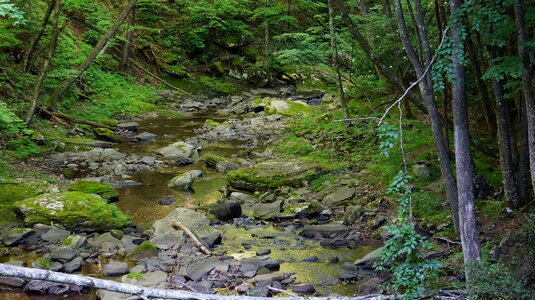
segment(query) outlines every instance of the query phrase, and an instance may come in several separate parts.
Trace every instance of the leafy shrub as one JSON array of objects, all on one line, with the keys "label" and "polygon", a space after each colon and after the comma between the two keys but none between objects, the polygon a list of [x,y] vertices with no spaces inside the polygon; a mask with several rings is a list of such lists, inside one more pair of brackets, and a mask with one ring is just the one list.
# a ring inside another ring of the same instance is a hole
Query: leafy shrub
[{"label": "leafy shrub", "polygon": [[12,136],[17,134],[24,128],[24,124],[22,120],[11,111],[8,107],[6,103],[0,101],[0,135],[8,136]]},{"label": "leafy shrub", "polygon": [[491,263],[484,261],[474,261],[467,264],[470,275],[469,284],[470,292],[469,299],[501,299],[506,300],[511,299],[532,299],[535,295],[534,291],[527,290],[524,286],[524,282],[516,278],[512,272],[510,267],[500,263]]}]

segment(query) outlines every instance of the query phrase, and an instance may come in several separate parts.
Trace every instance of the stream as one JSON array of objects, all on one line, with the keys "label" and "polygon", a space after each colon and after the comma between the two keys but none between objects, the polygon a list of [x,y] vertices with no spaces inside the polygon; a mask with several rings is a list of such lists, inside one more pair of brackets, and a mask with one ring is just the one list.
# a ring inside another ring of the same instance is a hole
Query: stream
[{"label": "stream", "polygon": [[[298,226],[288,225],[283,226],[270,222],[254,223],[247,226],[238,226],[231,222],[214,224],[223,236],[221,244],[214,249],[215,254],[232,256],[236,259],[255,257],[258,249],[270,249],[269,258],[281,261],[280,272],[295,273],[294,278],[299,282],[312,284],[321,295],[334,294],[352,296],[360,283],[341,283],[339,279],[344,263],[352,263],[373,250],[369,247],[359,246],[353,249],[346,247],[333,249],[320,247],[319,240],[300,237]],[[177,207],[196,208],[213,204],[224,196],[219,190],[227,185],[224,174],[217,173],[214,169],[207,168],[202,160],[197,159],[193,164],[182,166],[173,166],[134,174],[132,180],[142,184],[138,185],[117,186],[121,198],[117,203],[121,210],[130,215],[137,225],[147,227],[153,222],[164,217]],[[196,136],[195,129],[202,127],[207,119],[224,122],[225,118],[219,118],[209,113],[182,117],[170,115],[152,115],[138,121],[140,127],[138,132],[149,132],[158,135],[157,141],[134,143],[126,139],[118,145],[118,150],[123,153],[144,156],[154,155],[155,150],[177,141],[182,141]],[[247,150],[240,141],[225,141],[217,143],[202,143],[202,153],[210,153],[227,157],[234,155],[242,158]],[[180,192],[166,186],[175,175],[191,170],[202,170],[204,175],[192,185],[193,192]],[[51,296],[36,296],[18,293],[4,293],[0,293],[0,299],[56,299]],[[177,202],[168,206],[158,204],[158,200],[168,196],[174,198]],[[94,276],[100,272],[92,267],[84,266],[82,273]],[[320,259],[316,262],[302,262],[302,260],[313,256]],[[95,299],[94,292],[76,299]],[[20,256],[13,258],[21,260]]]}]

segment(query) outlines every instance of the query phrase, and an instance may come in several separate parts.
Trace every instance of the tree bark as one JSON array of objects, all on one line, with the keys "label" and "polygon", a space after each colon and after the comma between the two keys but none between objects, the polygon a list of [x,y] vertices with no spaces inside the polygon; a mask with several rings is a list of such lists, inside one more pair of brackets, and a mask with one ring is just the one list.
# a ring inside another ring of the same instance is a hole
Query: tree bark
[{"label": "tree bark", "polygon": [[[454,126],[455,148],[455,158],[457,170],[457,180],[459,207],[460,233],[465,263],[475,260],[480,260],[481,256],[480,245],[476,221],[473,187],[473,167],[470,149],[470,144],[467,100],[466,93],[466,79],[465,68],[461,63],[459,59],[460,52],[463,48],[459,30],[460,23],[452,26],[452,36],[453,40],[456,45],[452,53],[454,81],[452,84],[452,97]],[[465,0],[452,0],[451,5],[452,14],[460,8]],[[467,269],[467,278],[469,278],[469,274]]]},{"label": "tree bark", "polygon": [[39,95],[45,79],[49,71],[57,46],[57,40],[60,32],[59,27],[59,20],[61,9],[61,0],[53,0],[54,6],[54,18],[52,28],[52,34],[47,55],[43,64],[38,78],[35,84],[31,101],[31,105],[26,118],[26,125],[30,124],[34,115],[39,102]]},{"label": "tree bark", "polygon": [[[128,294],[136,295],[144,299],[155,298],[165,299],[202,300],[271,300],[274,298],[266,297],[242,296],[231,296],[215,295],[196,293],[179,290],[171,290],[150,288],[108,280],[99,279],[87,276],[75,274],[68,274],[46,270],[21,267],[4,264],[0,264],[0,276],[4,276],[21,278],[33,280],[40,280],[100,289]],[[339,300],[379,300],[398,299],[398,296],[387,296],[374,294],[376,295],[371,295],[355,297],[340,297]],[[276,299],[287,300],[328,300],[333,297],[282,297]]]},{"label": "tree bark", "polygon": [[[451,160],[449,156],[448,145],[443,132],[442,117],[441,117],[433,95],[431,79],[431,74],[427,73],[424,79],[420,82],[419,86],[427,107],[430,119],[435,144],[439,159],[441,172],[447,196],[449,201],[456,230],[459,230],[458,198],[456,185],[451,165]],[[424,68],[416,53],[411,45],[401,5],[401,0],[394,0],[394,4],[398,23],[400,31],[400,37],[404,48],[414,68],[416,75],[420,78],[423,74]]]},{"label": "tree bark", "polygon": [[333,68],[336,74],[336,78],[339,94],[341,105],[344,111],[346,119],[350,117],[348,106],[344,91],[340,69],[338,59],[337,45],[336,38],[336,33],[334,15],[334,7],[332,1],[333,0],[329,0],[328,7],[329,5],[329,19],[330,39],[332,59]]},{"label": "tree bark", "polygon": [[134,30],[136,15],[136,10],[134,6],[130,14],[129,25],[127,31],[126,40],[123,45],[122,54],[121,60],[119,68],[122,72],[127,72],[128,70],[128,63],[131,51],[133,39],[134,39]]},{"label": "tree bark", "polygon": [[[503,93],[503,87],[502,82],[494,78],[491,79],[494,92],[497,114],[498,141],[500,156],[500,164],[502,172],[502,179],[504,191],[506,199],[513,207],[519,206],[518,188],[517,186],[512,153],[510,132],[509,128],[506,105]],[[496,59],[496,50],[489,46],[489,52],[492,59]]]},{"label": "tree bark", "polygon": [[[332,0],[334,4],[338,7],[345,22],[350,32],[357,41],[364,51],[370,60],[377,66],[381,73],[394,88],[400,92],[404,93],[406,89],[403,84],[389,69],[383,62],[381,58],[372,48],[367,40],[362,34],[359,29],[353,21],[349,15],[348,11],[344,3],[340,0]],[[421,99],[412,93],[408,94],[408,99],[416,105],[421,111],[425,112],[426,109],[421,100]]]},{"label": "tree bark", "polygon": [[525,45],[527,37],[525,27],[523,0],[518,0],[514,7],[517,31],[518,49],[519,54],[522,60],[522,80],[525,105],[528,139],[528,143],[530,167],[532,188],[535,189],[535,96],[532,83],[533,76],[531,71],[532,69],[532,64],[529,52]]},{"label": "tree bark", "polygon": [[72,76],[65,80],[62,85],[55,90],[48,98],[46,103],[48,108],[55,109],[56,104],[58,100],[73,83],[83,74],[98,55],[108,42],[115,34],[120,26],[124,21],[128,15],[135,6],[138,0],[131,0],[124,9],[119,17],[116,22],[100,40],[86,59],[79,67],[77,72]]},{"label": "tree bark", "polygon": [[27,73],[30,67],[31,61],[39,43],[45,32],[47,25],[56,5],[56,0],[51,0],[46,11],[40,27],[40,30],[36,37],[31,42],[30,46],[23,59],[23,73]]}]

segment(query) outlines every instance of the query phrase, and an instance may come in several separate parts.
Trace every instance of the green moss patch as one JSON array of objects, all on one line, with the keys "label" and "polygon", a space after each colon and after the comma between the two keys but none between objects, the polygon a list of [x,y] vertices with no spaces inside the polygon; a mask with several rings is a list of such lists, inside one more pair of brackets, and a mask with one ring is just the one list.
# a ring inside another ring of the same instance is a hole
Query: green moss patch
[{"label": "green moss patch", "polygon": [[131,260],[136,261],[146,258],[154,257],[158,255],[158,251],[154,244],[151,242],[147,241],[142,243],[138,246],[130,253],[126,256],[126,258]]},{"label": "green moss patch", "polygon": [[0,184],[0,223],[7,223],[16,221],[16,216],[13,210],[13,206],[15,202],[19,201],[36,196],[37,192],[34,188],[24,184]]},{"label": "green moss patch", "polygon": [[293,160],[289,161],[273,161],[261,163],[251,168],[241,169],[231,171],[226,175],[230,185],[238,189],[253,190],[262,190],[273,189],[282,186],[289,186],[298,187],[306,180],[310,180],[319,174],[321,168],[316,164],[310,163],[299,160]]},{"label": "green moss patch", "polygon": [[67,188],[68,191],[77,191],[89,194],[96,194],[109,201],[116,201],[119,197],[119,193],[109,184],[105,183],[101,183],[87,180],[81,180],[71,184]]},{"label": "green moss patch", "polygon": [[26,225],[32,225],[37,223],[48,224],[53,223],[60,224],[68,228],[74,228],[82,225],[95,230],[107,230],[124,227],[130,223],[130,219],[127,215],[120,211],[116,205],[110,204],[104,199],[99,196],[76,191],[74,192],[54,193],[46,194],[14,203],[14,210],[22,219]]},{"label": "green moss patch", "polygon": [[502,201],[480,200],[477,200],[479,201],[476,201],[476,206],[479,211],[480,212],[486,216],[490,217],[491,218],[497,218],[506,206],[506,203]]}]

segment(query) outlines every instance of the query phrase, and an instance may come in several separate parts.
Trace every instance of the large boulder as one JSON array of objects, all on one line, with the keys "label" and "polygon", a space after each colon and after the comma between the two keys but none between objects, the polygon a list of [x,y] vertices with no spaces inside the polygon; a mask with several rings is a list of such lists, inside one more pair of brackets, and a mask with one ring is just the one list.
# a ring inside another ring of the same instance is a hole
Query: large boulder
[{"label": "large boulder", "polygon": [[184,142],[180,141],[172,144],[168,146],[158,149],[157,152],[160,155],[165,159],[171,159],[169,160],[175,159],[194,158],[198,157],[199,148]]},{"label": "large boulder", "polygon": [[231,200],[220,200],[214,204],[210,209],[210,213],[217,217],[219,219],[223,220],[227,220],[240,217],[242,213],[241,206],[240,202]]},{"label": "large boulder", "polygon": [[39,223],[46,224],[54,223],[62,225],[67,228],[87,229],[96,230],[107,230],[124,227],[130,223],[129,217],[118,209],[117,205],[109,204],[106,200],[95,194],[87,194],[80,192],[60,192],[46,194],[16,202],[14,206],[15,211],[27,226]]},{"label": "large boulder", "polygon": [[177,208],[164,218],[157,221],[153,224],[154,232],[153,236],[155,237],[169,233],[182,237],[182,233],[171,226],[174,222],[178,221],[188,227],[207,248],[212,246],[221,239],[221,234],[214,228],[210,224],[210,220],[205,215],[186,208],[181,208]]},{"label": "large boulder", "polygon": [[101,183],[87,180],[80,180],[69,185],[67,188],[68,191],[77,191],[89,194],[96,194],[105,199],[109,201],[117,201],[119,198],[119,193],[109,184],[105,183]]},{"label": "large boulder", "polygon": [[314,111],[313,107],[305,103],[300,101],[278,100],[271,100],[266,104],[265,108],[265,112],[270,115],[278,114],[282,115],[291,116],[297,116],[297,115],[310,113]]},{"label": "large boulder", "polygon": [[105,128],[94,128],[93,131],[97,139],[109,142],[117,143],[121,141],[121,139],[116,133],[109,129]]},{"label": "large boulder", "polygon": [[233,170],[250,166],[250,164],[247,160],[243,159],[233,158],[227,158],[211,154],[207,154],[204,158],[206,166],[212,168],[216,169],[220,173],[225,174]]},{"label": "large boulder", "polygon": [[287,161],[270,161],[257,164],[252,167],[230,171],[227,175],[227,179],[230,185],[235,188],[254,191],[272,189],[282,186],[290,186],[297,187],[301,186],[303,182],[319,174],[320,168],[318,164],[299,160],[291,160]]},{"label": "large boulder", "polygon": [[338,189],[332,193],[328,195],[323,199],[323,203],[327,205],[336,205],[347,201],[351,199],[354,195],[356,191],[356,189],[351,187],[343,187]]},{"label": "large boulder", "polygon": [[154,257],[158,256],[158,250],[152,242],[147,241],[142,243],[126,256],[126,258],[127,258],[134,261],[138,261],[147,258]]}]

